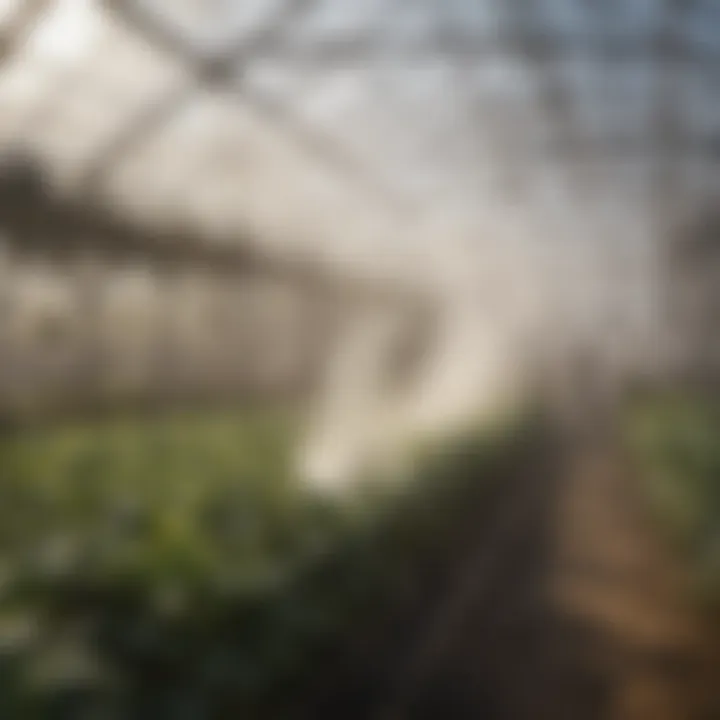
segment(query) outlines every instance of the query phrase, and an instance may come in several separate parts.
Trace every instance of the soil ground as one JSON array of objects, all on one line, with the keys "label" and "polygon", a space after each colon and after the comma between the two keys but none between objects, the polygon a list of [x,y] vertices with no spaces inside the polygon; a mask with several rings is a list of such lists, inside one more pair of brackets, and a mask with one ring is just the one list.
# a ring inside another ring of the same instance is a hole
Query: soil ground
[{"label": "soil ground", "polygon": [[437,576],[373,638],[364,643],[363,650],[326,686],[332,688],[313,709],[313,717],[382,720],[480,719],[495,720],[720,720],[720,634],[693,601],[684,564],[667,544],[643,502],[630,465],[614,443],[575,442],[530,449],[490,496],[458,519],[450,567],[442,579]]}]

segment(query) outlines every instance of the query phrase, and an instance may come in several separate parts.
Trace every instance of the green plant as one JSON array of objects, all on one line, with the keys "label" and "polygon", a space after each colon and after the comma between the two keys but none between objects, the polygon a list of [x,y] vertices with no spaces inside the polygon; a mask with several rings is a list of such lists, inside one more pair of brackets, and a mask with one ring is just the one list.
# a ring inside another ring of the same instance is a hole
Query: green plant
[{"label": "green plant", "polygon": [[648,497],[659,516],[685,553],[706,593],[711,597],[720,597],[720,400],[710,395],[702,396],[688,393],[668,392],[654,397],[632,407],[628,417],[628,438],[642,469]]},{"label": "green plant", "polygon": [[330,502],[305,491],[290,471],[295,422],[290,417],[259,413],[131,419],[29,430],[0,439],[0,703],[2,718],[208,718],[234,716],[284,718],[289,711],[285,700],[299,695],[339,642],[399,596],[410,591],[422,565],[442,566],[444,547],[471,492],[483,492],[477,478],[490,476],[501,442],[472,433],[448,446],[426,450],[412,472],[412,482],[399,483],[391,492],[380,482],[344,502]]}]

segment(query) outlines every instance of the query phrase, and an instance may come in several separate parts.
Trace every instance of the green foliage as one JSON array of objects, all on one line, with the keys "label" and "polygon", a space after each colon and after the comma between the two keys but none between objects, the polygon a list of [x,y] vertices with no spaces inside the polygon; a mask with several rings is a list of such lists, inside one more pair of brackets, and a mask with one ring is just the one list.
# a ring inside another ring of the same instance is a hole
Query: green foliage
[{"label": "green foliage", "polygon": [[[94,427],[82,426],[27,432],[0,442],[0,567],[2,571],[0,626],[1,656],[15,675],[13,694],[28,686],[14,702],[37,702],[45,693],[54,708],[59,692],[53,673],[66,673],[69,655],[94,676],[83,690],[108,700],[111,692],[141,699],[144,708],[170,701],[160,679],[147,688],[114,688],[112,678],[141,683],[143,667],[173,674],[174,695],[191,694],[181,702],[187,707],[202,704],[203,686],[219,693],[231,667],[234,696],[241,681],[256,695],[262,691],[264,678],[275,677],[296,660],[283,649],[303,644],[291,641],[302,613],[305,632],[326,619],[311,617],[312,607],[290,612],[283,604],[287,590],[315,558],[326,552],[345,528],[339,512],[302,493],[289,472],[290,422],[277,417],[181,417],[143,422],[117,421]],[[174,718],[171,706],[157,707],[158,712]],[[158,699],[143,697],[157,691]],[[274,636],[283,637],[282,649]],[[231,625],[236,636],[225,633]]]},{"label": "green foliage", "polygon": [[408,579],[420,559],[442,565],[441,543],[467,499],[467,488],[492,465],[496,443],[471,436],[449,448],[437,448],[414,471],[414,481],[391,492],[381,483],[350,501],[332,503],[307,493],[290,473],[293,420],[269,414],[157,418],[29,430],[0,439],[0,718],[139,718],[288,717],[290,700],[311,681],[316,669],[359,619],[394,595],[408,591]]},{"label": "green foliage", "polygon": [[720,401],[716,397],[681,393],[667,393],[653,398],[633,407],[629,415],[628,432],[632,447],[645,470],[645,483],[650,501],[683,550],[695,569],[703,590],[712,597],[720,598]]}]

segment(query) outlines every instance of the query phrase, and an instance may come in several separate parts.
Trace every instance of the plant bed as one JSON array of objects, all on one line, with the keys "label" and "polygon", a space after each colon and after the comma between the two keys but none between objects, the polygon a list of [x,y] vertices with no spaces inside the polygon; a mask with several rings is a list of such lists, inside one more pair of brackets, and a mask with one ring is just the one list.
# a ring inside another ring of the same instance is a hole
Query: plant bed
[{"label": "plant bed", "polygon": [[[359,636],[371,647],[381,633],[392,645],[411,631],[411,618],[441,583],[464,532],[472,532],[471,508],[480,502],[498,465],[510,461],[509,444],[475,434],[424,454],[408,481],[394,486],[379,482],[349,499],[331,501],[309,493],[290,471],[295,422],[279,414],[204,413],[107,420],[93,424],[29,428],[0,438],[0,717],[214,718],[242,713],[244,717],[292,717],[317,684],[319,668],[329,668]],[[407,622],[392,621],[400,611]]]},{"label": "plant bed", "polygon": [[696,580],[700,598],[715,606],[720,605],[720,397],[714,394],[675,390],[657,393],[631,405],[627,414],[626,435],[631,451],[639,466],[646,495],[659,520],[675,543]]}]

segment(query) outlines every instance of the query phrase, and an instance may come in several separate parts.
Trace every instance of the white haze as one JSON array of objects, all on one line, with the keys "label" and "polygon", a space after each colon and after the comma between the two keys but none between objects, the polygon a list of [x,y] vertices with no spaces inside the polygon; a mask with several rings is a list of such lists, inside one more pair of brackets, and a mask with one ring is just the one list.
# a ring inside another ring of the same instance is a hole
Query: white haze
[{"label": "white haze", "polygon": [[[254,59],[244,70],[241,82],[280,101],[294,119],[284,125],[253,111],[253,107],[202,92],[155,139],[145,143],[114,180],[116,193],[135,209],[151,204],[221,228],[252,227],[269,243],[333,263],[339,272],[411,285],[431,301],[439,318],[413,390],[396,399],[382,390],[382,367],[403,319],[366,317],[348,332],[348,341],[329,362],[328,385],[303,458],[308,475],[323,481],[345,478],[382,446],[402,444],[422,432],[439,433],[516,393],[538,368],[581,346],[621,375],[656,363],[661,350],[657,334],[661,268],[649,162],[639,157],[606,156],[601,149],[583,162],[569,163],[552,149],[567,131],[549,116],[540,91],[544,71],[510,50],[472,59],[411,52],[443,31],[482,42],[501,37],[510,0],[324,0],[285,32],[285,51]],[[559,69],[573,103],[573,121],[582,143],[610,148],[621,139],[642,149],[651,135],[655,68],[647,61],[633,65],[593,62],[580,53]],[[25,68],[16,71],[14,97],[21,95],[21,77],[50,85],[60,65],[88,97],[118,69],[107,51],[102,72],[92,60],[118,31],[93,0],[64,0],[38,30]],[[590,4],[579,0],[545,0],[531,4],[552,38],[562,31],[579,38],[600,29],[642,42],[656,29],[660,0],[616,0]],[[154,0],[158,14],[181,21],[196,47],[210,48],[247,35],[273,15],[280,2],[171,3]],[[720,114],[719,93],[686,67],[682,107],[696,126],[712,125]],[[144,48],[134,51],[154,72],[124,77],[123,90],[130,106],[155,90],[151,78],[182,77],[182,64]],[[381,48],[370,60],[310,63],[305,52],[326,42],[359,37],[380,39]],[[29,141],[72,170],[94,151],[81,141],[52,145],[61,134],[44,132]],[[338,151],[327,157],[306,150],[295,128],[309,128]],[[687,38],[711,43],[700,10],[688,19]],[[687,184],[699,193],[710,175],[698,167]],[[119,111],[95,119],[101,134]],[[229,165],[214,179],[219,156]],[[21,112],[32,114],[33,102],[26,100]]]}]

